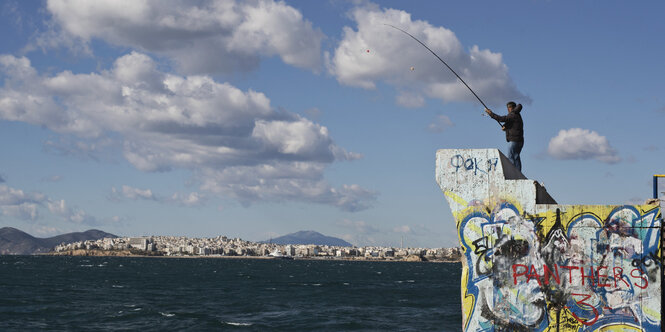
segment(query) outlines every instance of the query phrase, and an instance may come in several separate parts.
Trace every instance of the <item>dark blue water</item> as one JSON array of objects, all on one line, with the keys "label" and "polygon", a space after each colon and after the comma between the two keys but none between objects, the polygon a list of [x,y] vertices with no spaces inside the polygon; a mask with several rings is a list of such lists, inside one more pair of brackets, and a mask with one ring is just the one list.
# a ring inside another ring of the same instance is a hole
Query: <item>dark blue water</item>
[{"label": "dark blue water", "polygon": [[201,259],[98,257],[0,256],[0,330],[218,330],[241,331],[457,331],[461,330],[460,283],[460,263],[437,263],[229,259]]}]

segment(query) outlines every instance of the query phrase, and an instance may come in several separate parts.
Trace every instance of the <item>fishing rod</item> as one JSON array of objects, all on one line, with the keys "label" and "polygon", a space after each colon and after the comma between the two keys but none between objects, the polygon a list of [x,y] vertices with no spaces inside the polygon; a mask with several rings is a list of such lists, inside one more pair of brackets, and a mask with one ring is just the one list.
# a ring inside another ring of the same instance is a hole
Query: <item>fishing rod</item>
[{"label": "fishing rod", "polygon": [[[472,90],[466,82],[439,56],[425,44],[415,37],[406,31],[390,24],[384,23],[386,25],[402,32],[414,39],[429,51],[439,60],[458,78],[469,90],[476,98],[485,108],[485,109],[489,109],[476,93]],[[497,120],[495,121],[501,125],[501,123]]]}]

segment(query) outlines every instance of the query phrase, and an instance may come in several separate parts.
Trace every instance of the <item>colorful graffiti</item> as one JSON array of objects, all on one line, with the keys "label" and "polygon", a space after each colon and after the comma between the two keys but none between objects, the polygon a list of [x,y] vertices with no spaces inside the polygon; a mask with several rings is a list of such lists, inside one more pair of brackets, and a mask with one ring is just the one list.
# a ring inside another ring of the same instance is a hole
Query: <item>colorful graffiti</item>
[{"label": "colorful graffiti", "polygon": [[454,211],[461,244],[464,250],[462,293],[465,331],[661,331],[661,211],[658,205],[585,206],[546,205],[541,212],[531,215],[524,212],[517,201],[506,198],[491,202],[471,201],[464,210]]}]

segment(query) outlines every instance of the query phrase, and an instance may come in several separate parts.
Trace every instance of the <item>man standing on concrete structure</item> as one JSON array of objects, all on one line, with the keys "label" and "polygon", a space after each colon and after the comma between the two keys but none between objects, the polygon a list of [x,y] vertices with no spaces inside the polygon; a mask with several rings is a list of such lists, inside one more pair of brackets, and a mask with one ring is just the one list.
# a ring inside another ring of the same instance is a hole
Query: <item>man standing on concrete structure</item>
[{"label": "man standing on concrete structure", "polygon": [[502,128],[506,133],[506,139],[509,144],[509,158],[516,168],[521,171],[521,164],[520,153],[524,144],[524,140],[523,121],[520,113],[522,109],[522,105],[511,101],[507,103],[508,114],[505,116],[496,115],[489,109],[485,109],[486,113],[491,117],[496,120],[503,123]]}]

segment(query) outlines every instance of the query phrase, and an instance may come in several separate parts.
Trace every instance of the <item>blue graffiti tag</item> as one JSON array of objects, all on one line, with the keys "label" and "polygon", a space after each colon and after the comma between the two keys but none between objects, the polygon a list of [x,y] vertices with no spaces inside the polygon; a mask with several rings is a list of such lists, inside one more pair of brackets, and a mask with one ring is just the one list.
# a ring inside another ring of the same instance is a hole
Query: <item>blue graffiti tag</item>
[{"label": "blue graffiti tag", "polygon": [[482,163],[478,161],[478,159],[474,157],[470,157],[466,158],[458,154],[451,158],[450,164],[454,168],[457,173],[461,167],[464,171],[473,171],[475,176],[480,172],[486,174],[491,171],[496,170],[498,163],[498,158],[491,158],[486,161],[486,168],[481,168]]}]

